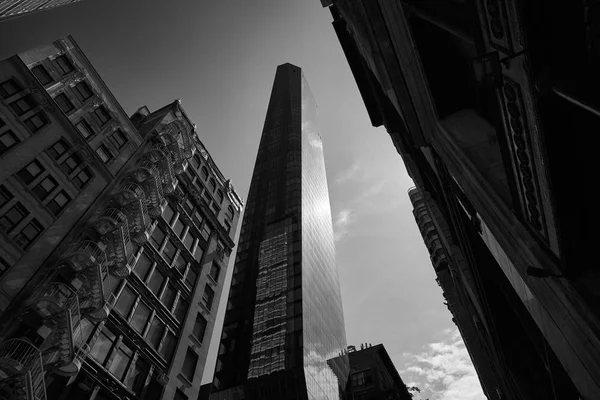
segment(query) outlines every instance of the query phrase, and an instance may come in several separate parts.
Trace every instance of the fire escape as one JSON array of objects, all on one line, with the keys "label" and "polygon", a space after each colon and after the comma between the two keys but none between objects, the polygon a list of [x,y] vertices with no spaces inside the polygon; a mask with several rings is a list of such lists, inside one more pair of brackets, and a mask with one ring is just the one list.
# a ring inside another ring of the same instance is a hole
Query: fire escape
[{"label": "fire escape", "polygon": [[107,250],[106,250],[110,274],[120,279],[125,278],[130,275],[133,265],[132,265],[134,258],[132,252],[132,248],[127,217],[123,212],[115,208],[106,208],[94,222],[94,226],[96,230],[101,236],[103,242],[107,243]]},{"label": "fire escape", "polygon": [[28,341],[21,339],[9,339],[0,344],[0,398],[19,400],[46,400],[44,373],[41,351]]}]

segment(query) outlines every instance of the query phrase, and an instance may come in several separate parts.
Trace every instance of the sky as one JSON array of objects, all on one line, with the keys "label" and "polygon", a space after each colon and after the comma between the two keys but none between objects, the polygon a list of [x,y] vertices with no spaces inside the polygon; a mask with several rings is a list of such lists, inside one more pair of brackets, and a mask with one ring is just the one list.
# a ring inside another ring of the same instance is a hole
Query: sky
[{"label": "sky", "polygon": [[[69,35],[73,36],[129,115],[144,104],[153,110],[180,98],[185,111],[196,124],[200,137],[224,175],[229,178],[242,198],[246,198],[273,81],[277,65],[289,62],[302,68],[317,102],[327,170],[348,344],[383,343],[405,382],[423,389],[414,399],[445,400],[485,400],[484,396],[464,345],[446,307],[424,244],[415,222],[407,191],[413,184],[385,129],[372,127],[356,85],[331,24],[331,14],[316,0],[228,0],[218,1],[184,0],[85,0],[77,3],[0,24],[0,57],[5,58],[19,52]],[[210,380],[214,366],[209,364],[203,380]],[[211,362],[217,349],[213,345]]]}]

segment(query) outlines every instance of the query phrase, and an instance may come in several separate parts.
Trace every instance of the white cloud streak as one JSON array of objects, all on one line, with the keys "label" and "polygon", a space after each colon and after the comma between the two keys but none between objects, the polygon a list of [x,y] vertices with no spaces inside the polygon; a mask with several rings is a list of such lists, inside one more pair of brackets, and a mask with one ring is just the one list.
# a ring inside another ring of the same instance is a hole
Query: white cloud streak
[{"label": "white cloud streak", "polygon": [[335,179],[335,180],[337,184],[341,184],[351,180],[356,179],[357,175],[361,169],[360,166],[359,162],[357,160],[351,167],[346,170],[341,172]]},{"label": "white cloud streak", "polygon": [[348,234],[348,228],[350,224],[354,221],[353,215],[353,211],[350,209],[342,209],[337,215],[335,219],[333,229],[334,227],[334,238],[337,242]]}]

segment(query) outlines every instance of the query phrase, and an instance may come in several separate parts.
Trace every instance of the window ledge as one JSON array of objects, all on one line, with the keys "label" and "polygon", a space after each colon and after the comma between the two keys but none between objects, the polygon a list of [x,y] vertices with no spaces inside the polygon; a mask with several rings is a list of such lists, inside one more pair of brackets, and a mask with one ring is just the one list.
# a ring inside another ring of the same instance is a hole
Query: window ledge
[{"label": "window ledge", "polygon": [[202,300],[197,304],[199,305],[201,309],[200,311],[204,314],[208,316],[209,314],[210,316],[210,309],[206,306]]},{"label": "window ledge", "polygon": [[192,334],[191,333],[188,337],[193,343],[194,344],[199,347],[202,347],[203,345],[199,338],[198,338]]},{"label": "window ledge", "polygon": [[213,286],[217,286],[218,284],[216,280],[209,274],[207,273],[206,275],[208,279],[208,282],[212,284]]},{"label": "window ledge", "polygon": [[177,377],[183,384],[182,386],[184,390],[187,389],[192,386],[192,382],[191,382],[181,373],[180,372],[177,376]]}]

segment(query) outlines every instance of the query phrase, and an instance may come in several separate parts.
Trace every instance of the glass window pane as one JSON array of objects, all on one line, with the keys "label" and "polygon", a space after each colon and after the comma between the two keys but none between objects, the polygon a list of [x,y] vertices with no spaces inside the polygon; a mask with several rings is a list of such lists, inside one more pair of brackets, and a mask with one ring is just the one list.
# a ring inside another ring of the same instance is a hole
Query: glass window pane
[{"label": "glass window pane", "polygon": [[176,336],[169,330],[163,342],[159,352],[169,363],[174,352],[177,340]]},{"label": "glass window pane", "polygon": [[139,302],[136,308],[132,318],[130,324],[137,332],[142,333],[149,319],[151,311],[149,307],[142,302]]},{"label": "glass window pane", "polygon": [[191,252],[195,237],[190,233],[188,233],[185,238],[183,242],[184,242],[184,246]]},{"label": "glass window pane", "polygon": [[189,306],[189,304],[187,300],[181,297],[180,298],[176,307],[175,312],[175,316],[178,321],[183,322],[187,313]]},{"label": "glass window pane", "polygon": [[173,262],[177,249],[175,245],[173,244],[171,240],[167,240],[165,246],[163,250],[163,256],[169,265]]},{"label": "glass window pane", "polygon": [[166,235],[163,229],[157,226],[154,230],[154,231],[150,239],[151,243],[153,244],[156,249],[159,249],[163,242]]},{"label": "glass window pane", "polygon": [[147,334],[146,338],[151,345],[157,350],[162,338],[163,332],[164,334],[165,325],[159,318],[155,317]]},{"label": "glass window pane", "polygon": [[143,281],[144,281],[152,265],[152,262],[148,256],[144,254],[141,254],[134,268],[134,273]]},{"label": "glass window pane", "polygon": [[198,360],[198,355],[192,350],[188,348],[184,361],[182,369],[182,374],[191,382],[193,381],[196,368]]},{"label": "glass window pane", "polygon": [[173,230],[178,237],[181,238],[185,227],[185,225],[178,219],[175,223],[173,227]]},{"label": "glass window pane", "polygon": [[124,383],[135,392],[138,396],[142,393],[146,379],[148,375],[150,367],[149,363],[139,356],[134,366],[131,371],[128,375]]},{"label": "glass window pane", "polygon": [[157,296],[159,296],[160,290],[165,279],[164,275],[157,269],[155,269],[150,280],[147,285],[150,290]]},{"label": "glass window pane", "polygon": [[212,306],[214,298],[214,291],[207,283],[205,286],[203,297],[202,299],[207,308],[210,310]]},{"label": "glass window pane", "polygon": [[195,250],[194,253],[194,259],[199,262],[200,262],[203,255],[203,250],[200,245],[198,245]]},{"label": "glass window pane", "polygon": [[209,239],[211,232],[211,228],[207,225],[209,224],[204,224],[201,230],[201,234],[204,239],[207,240]]},{"label": "glass window pane", "polygon": [[192,291],[195,286],[198,276],[198,274],[195,268],[191,267],[188,272],[186,276],[186,284],[192,289]]},{"label": "glass window pane", "polygon": [[162,303],[166,306],[167,309],[171,310],[172,307],[177,293],[176,289],[171,285],[169,283],[165,289],[161,299]]},{"label": "glass window pane", "polygon": [[126,286],[121,293],[117,302],[115,308],[123,317],[127,318],[132,308],[137,296],[135,292],[128,286]]},{"label": "glass window pane", "polygon": [[115,339],[115,336],[108,328],[104,327],[91,350],[90,355],[103,365],[107,358],[109,354],[110,349]]},{"label": "glass window pane", "polygon": [[198,314],[194,325],[192,334],[202,342],[203,340],[207,325],[207,321],[202,315]]},{"label": "glass window pane", "polygon": [[125,344],[121,343],[116,351],[113,359],[109,368],[109,370],[117,379],[122,380],[126,371],[128,365],[132,358],[133,353],[131,349],[127,346]]},{"label": "glass window pane", "polygon": [[163,219],[168,223],[170,223],[174,215],[174,211],[170,205],[167,205],[162,215]]}]

